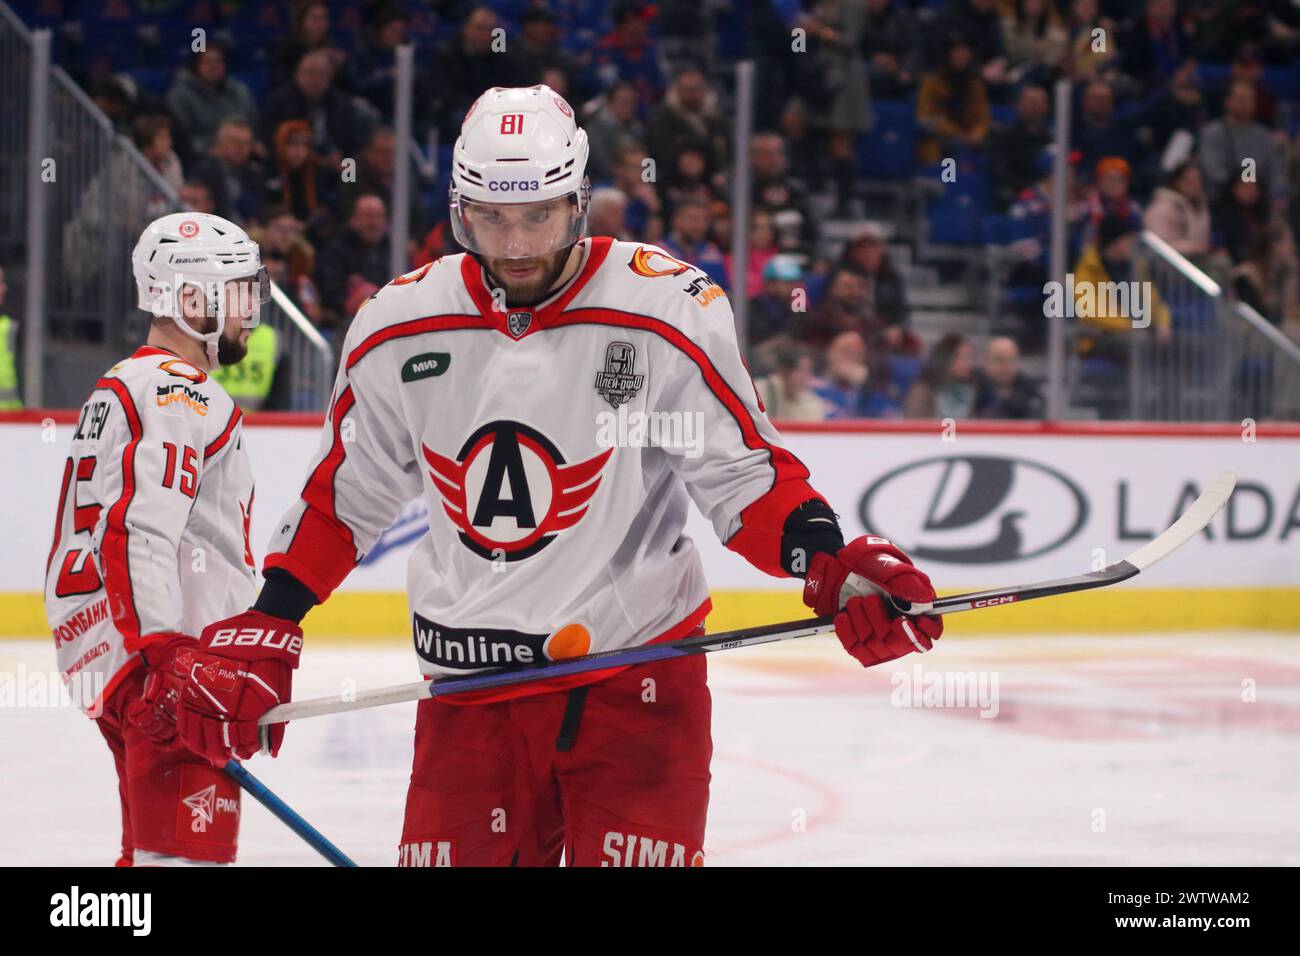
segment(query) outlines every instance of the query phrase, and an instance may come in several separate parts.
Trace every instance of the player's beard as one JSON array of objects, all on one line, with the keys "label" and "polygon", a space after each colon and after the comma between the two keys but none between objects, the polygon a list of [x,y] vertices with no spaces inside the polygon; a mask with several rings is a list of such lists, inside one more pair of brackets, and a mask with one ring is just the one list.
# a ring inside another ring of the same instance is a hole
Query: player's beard
[{"label": "player's beard", "polygon": [[[534,257],[524,260],[506,260],[502,259],[484,260],[484,267],[494,286],[505,290],[507,307],[533,307],[548,297],[553,287],[564,271],[573,246],[571,245],[546,257]],[[500,274],[492,268],[494,264],[510,263],[542,264],[542,273],[538,279],[521,282]]]},{"label": "player's beard", "polygon": [[[219,366],[231,366],[239,363],[247,355],[247,346],[246,341],[241,341],[240,336],[244,330],[242,326],[237,326],[232,334],[224,334],[218,339],[217,360]],[[202,331],[204,335],[209,334],[217,328],[218,318],[209,316]]]}]

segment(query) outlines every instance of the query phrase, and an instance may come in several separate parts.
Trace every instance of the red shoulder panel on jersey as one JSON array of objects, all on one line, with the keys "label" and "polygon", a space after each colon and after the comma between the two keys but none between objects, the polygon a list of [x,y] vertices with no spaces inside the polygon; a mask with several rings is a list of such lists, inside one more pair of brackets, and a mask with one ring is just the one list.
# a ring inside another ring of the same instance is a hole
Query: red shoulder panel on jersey
[{"label": "red shoulder panel on jersey", "polygon": [[336,399],[329,414],[333,435],[330,449],[308,478],[302,494],[306,507],[286,550],[266,555],[263,569],[282,568],[304,584],[323,602],[350,572],[357,562],[357,551],[351,529],[338,516],[335,504],[335,477],[346,456],[346,449],[341,432],[342,420],[356,402],[350,385]]},{"label": "red shoulder panel on jersey", "polygon": [[106,527],[101,544],[101,557],[104,582],[116,627],[123,636],[128,650],[132,652],[140,634],[139,616],[135,606],[129,563],[128,533],[125,518],[135,493],[135,454],[143,435],[142,424],[129,392],[120,379],[100,378],[95,387],[111,390],[119,399],[132,437],[123,451],[122,472],[122,491],[117,501],[107,509]]},{"label": "red shoulder panel on jersey", "polygon": [[236,405],[223,431],[211,442],[204,449],[204,460],[209,459],[223,448],[229,440],[235,428],[242,419],[242,410]]},{"label": "red shoulder panel on jersey", "polygon": [[770,443],[763,438],[743,401],[728,384],[701,347],[675,326],[654,317],[604,308],[571,310],[553,319],[550,325],[602,324],[642,330],[656,334],[681,352],[699,368],[705,384],[736,422],[746,447],[768,451],[774,474],[772,487],[741,512],[741,527],[726,544],[761,570],[774,576],[789,577],[780,561],[780,543],[786,518],[805,501],[823,498],[808,484],[809,472],[805,465],[787,449]]}]

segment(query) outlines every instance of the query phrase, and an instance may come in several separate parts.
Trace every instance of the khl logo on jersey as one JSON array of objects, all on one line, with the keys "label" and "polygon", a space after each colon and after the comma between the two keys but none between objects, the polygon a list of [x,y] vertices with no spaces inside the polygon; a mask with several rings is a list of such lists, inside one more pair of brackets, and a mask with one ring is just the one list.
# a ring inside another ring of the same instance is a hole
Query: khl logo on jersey
[{"label": "khl logo on jersey", "polygon": [[501,420],[483,425],[468,438],[453,461],[421,444],[431,478],[443,499],[444,510],[459,530],[460,540],[473,552],[487,559],[523,560],[537,553],[554,539],[556,534],[580,522],[598,488],[612,447],[584,461],[568,464],[559,450],[543,433],[517,422]]}]

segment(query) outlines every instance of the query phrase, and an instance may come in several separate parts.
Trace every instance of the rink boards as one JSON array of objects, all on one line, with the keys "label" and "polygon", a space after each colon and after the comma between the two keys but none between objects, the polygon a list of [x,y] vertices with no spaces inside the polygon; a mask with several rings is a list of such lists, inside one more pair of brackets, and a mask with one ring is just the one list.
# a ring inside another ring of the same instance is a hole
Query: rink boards
[{"label": "rink boards", "polygon": [[[1117,561],[1166,527],[1220,468],[1233,467],[1239,475],[1238,491],[1203,535],[1134,582],[1098,591],[952,616],[947,633],[1120,632],[1231,628],[1300,629],[1300,426],[1050,424],[869,422],[850,425],[793,425],[783,428],[789,448],[808,466],[814,486],[835,506],[848,537],[869,530],[890,536],[916,558],[945,593],[1075,575]],[[7,504],[0,561],[0,637],[47,634],[40,594],[63,463],[76,414],[0,413],[0,493]],[[406,557],[428,523],[423,502],[413,502],[333,597],[307,618],[308,634],[397,638],[410,632],[404,593]],[[250,418],[244,436],[258,484],[251,539],[259,562],[272,526],[297,497],[320,436],[320,417],[273,414]],[[767,577],[721,545],[704,517],[693,512],[687,530],[699,549],[714,593],[713,631],[807,615],[792,583]]]}]

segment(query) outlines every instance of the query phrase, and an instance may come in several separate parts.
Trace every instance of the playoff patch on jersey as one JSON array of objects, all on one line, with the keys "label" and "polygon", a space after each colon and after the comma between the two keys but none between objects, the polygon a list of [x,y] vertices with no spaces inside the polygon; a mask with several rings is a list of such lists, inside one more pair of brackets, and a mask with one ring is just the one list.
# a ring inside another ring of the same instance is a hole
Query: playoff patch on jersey
[{"label": "playoff patch on jersey", "polygon": [[586,460],[569,464],[552,441],[535,429],[514,421],[500,420],[483,425],[468,438],[453,460],[422,444],[423,456],[430,467],[429,475],[443,499],[444,510],[458,529],[460,541],[470,550],[488,560],[520,561],[542,551],[560,532],[580,522],[602,481],[602,472],[613,451],[612,447]]},{"label": "playoff patch on jersey", "polygon": [[613,342],[607,347],[604,368],[597,371],[594,386],[597,393],[601,395],[616,409],[627,402],[637,394],[644,384],[644,375],[635,373],[636,352],[632,344],[625,342]]}]

